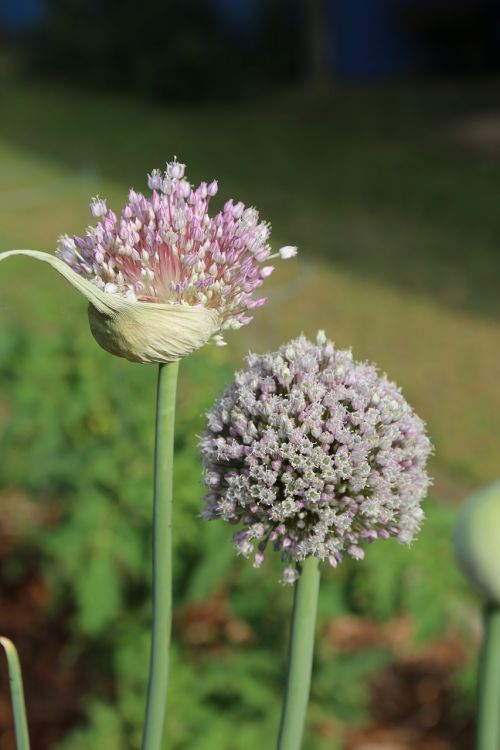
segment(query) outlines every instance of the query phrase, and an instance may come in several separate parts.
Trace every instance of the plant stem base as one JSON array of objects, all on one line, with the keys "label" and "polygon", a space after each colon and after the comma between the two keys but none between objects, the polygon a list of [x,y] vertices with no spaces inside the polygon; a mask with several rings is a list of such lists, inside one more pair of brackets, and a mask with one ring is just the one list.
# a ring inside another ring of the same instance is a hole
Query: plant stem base
[{"label": "plant stem base", "polygon": [[500,750],[500,606],[493,604],[489,604],[485,607],[484,618],[485,631],[480,658],[479,675],[478,708],[476,743],[476,750]]},{"label": "plant stem base", "polygon": [[320,576],[318,558],[310,557],[303,562],[301,574],[295,585],[288,659],[288,672],[285,696],[277,745],[277,750],[300,750],[309,696],[311,679],[315,628]]}]

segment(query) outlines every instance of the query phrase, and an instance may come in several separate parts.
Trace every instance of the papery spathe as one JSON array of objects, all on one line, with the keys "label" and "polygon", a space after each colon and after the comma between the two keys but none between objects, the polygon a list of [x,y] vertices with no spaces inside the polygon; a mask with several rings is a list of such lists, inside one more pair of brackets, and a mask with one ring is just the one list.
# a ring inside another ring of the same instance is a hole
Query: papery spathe
[{"label": "papery spathe", "polygon": [[220,317],[217,311],[198,305],[149,303],[130,300],[123,296],[105,293],[94,284],[72,270],[67,263],[48,253],[32,250],[13,250],[0,254],[0,261],[15,255],[28,256],[49,264],[70,282],[89,302],[89,320],[92,333],[97,342],[108,352],[133,362],[148,363],[165,363],[179,360],[205,344],[220,328]]}]

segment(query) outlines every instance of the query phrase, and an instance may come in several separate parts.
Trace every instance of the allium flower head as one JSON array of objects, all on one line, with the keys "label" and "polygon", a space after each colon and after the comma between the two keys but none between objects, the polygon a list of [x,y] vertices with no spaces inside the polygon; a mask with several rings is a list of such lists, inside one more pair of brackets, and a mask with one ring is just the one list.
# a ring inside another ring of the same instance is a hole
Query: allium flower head
[{"label": "allium flower head", "polygon": [[234,536],[236,550],[259,566],[269,543],[279,552],[285,565],[283,581],[292,584],[299,574],[296,563],[311,555],[336,566],[346,553],[356,559],[364,558],[363,543],[394,536],[401,542],[410,543],[424,518],[420,503],[430,485],[425,466],[432,449],[423,424],[405,400],[399,389],[372,365],[354,362],[350,351],[339,350],[319,332],[315,345],[302,336],[270,354],[248,356],[246,369],[236,374],[235,380],[208,414],[208,427],[200,442],[207,490],[204,517],[209,520],[221,518],[241,527]]},{"label": "allium flower head", "polygon": [[258,211],[229,199],[221,210],[211,218],[208,212],[210,199],[218,192],[217,182],[202,183],[194,189],[185,177],[185,166],[176,161],[167,164],[165,171],[153,170],[148,179],[149,197],[130,189],[127,203],[118,218],[101,197],[92,198],[90,210],[97,223],[87,228],[84,236],[61,236],[55,257],[35,251],[16,251],[0,254],[0,260],[14,254],[27,254],[51,264],[88,298],[91,303],[89,313],[91,328],[98,342],[109,351],[134,361],[159,362],[176,360],[202,345],[211,337],[220,345],[224,345],[223,332],[228,329],[237,329],[251,321],[253,310],[266,303],[266,297],[256,297],[255,293],[274,269],[267,261],[277,257],[287,259],[296,255],[296,247],[286,246],[273,255],[268,242],[270,226],[259,220]]}]

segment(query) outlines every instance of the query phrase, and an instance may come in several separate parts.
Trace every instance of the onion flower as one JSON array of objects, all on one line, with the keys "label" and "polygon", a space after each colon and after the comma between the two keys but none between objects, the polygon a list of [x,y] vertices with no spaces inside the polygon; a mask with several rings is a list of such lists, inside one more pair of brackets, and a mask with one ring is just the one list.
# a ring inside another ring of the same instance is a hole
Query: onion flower
[{"label": "onion flower", "polygon": [[51,265],[88,299],[90,328],[97,342],[110,353],[135,362],[162,363],[177,361],[203,345],[211,338],[217,345],[224,345],[224,331],[241,328],[251,321],[254,310],[265,304],[267,298],[256,296],[256,292],[275,268],[267,263],[274,258],[288,259],[296,254],[296,247],[286,246],[273,255],[268,244],[270,225],[259,220],[258,211],[229,199],[221,210],[212,217],[208,213],[210,200],[218,191],[217,181],[202,183],[194,189],[185,177],[185,166],[175,161],[167,164],[165,171],[155,170],[148,176],[149,197],[130,189],[127,202],[118,218],[102,198],[94,198],[89,206],[97,224],[88,227],[84,236],[60,236],[56,255],[32,250],[13,250],[0,254],[0,261],[14,255],[27,255]]},{"label": "onion flower", "polygon": [[315,344],[302,337],[287,344],[274,353],[248,356],[247,368],[236,375],[235,383],[229,386],[208,415],[208,428],[200,443],[207,489],[204,517],[209,520],[220,518],[242,527],[234,534],[235,549],[259,567],[268,544],[279,552],[284,565],[283,582],[294,584],[302,561],[313,556],[336,567],[345,555],[362,560],[364,543],[392,537],[403,543],[411,542],[425,517],[420,504],[430,485],[425,466],[432,448],[422,421],[412,410],[395,384],[379,373],[373,365],[353,362],[351,351],[336,349],[321,331]]}]

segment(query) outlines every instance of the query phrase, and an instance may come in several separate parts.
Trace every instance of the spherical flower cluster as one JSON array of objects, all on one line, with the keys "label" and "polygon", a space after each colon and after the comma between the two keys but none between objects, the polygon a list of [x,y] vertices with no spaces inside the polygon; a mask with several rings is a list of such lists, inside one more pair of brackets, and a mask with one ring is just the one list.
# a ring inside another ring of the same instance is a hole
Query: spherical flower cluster
[{"label": "spherical flower cluster", "polygon": [[234,536],[236,550],[259,566],[269,543],[279,552],[285,565],[283,581],[292,584],[299,575],[297,563],[312,555],[336,566],[346,553],[356,559],[364,558],[363,543],[394,536],[401,542],[410,543],[424,518],[420,503],[430,485],[425,466],[432,449],[423,423],[404,399],[399,389],[370,364],[354,362],[350,351],[338,350],[320,331],[315,345],[302,336],[279,349],[276,353],[248,356],[248,368],[240,372],[208,415],[208,427],[200,442],[207,490],[204,518],[222,519],[241,526]]},{"label": "spherical flower cluster", "polygon": [[[89,227],[83,237],[61,236],[56,254],[78,274],[91,281],[102,291],[134,301],[202,306],[217,312],[220,323],[219,331],[239,328],[252,320],[250,312],[266,303],[266,297],[255,298],[254,293],[273,271],[273,265],[261,265],[275,257],[286,259],[296,255],[296,247],[286,246],[273,256],[268,241],[270,225],[259,221],[258,211],[239,202],[227,201],[221,211],[211,218],[208,213],[210,199],[217,193],[218,186],[216,181],[193,188],[185,177],[185,166],[175,161],[166,165],[166,171],[153,170],[148,179],[151,196],[147,197],[130,189],[128,202],[123,209],[119,220],[103,199],[96,197],[91,203],[91,212],[98,221],[96,226]],[[216,343],[224,344],[221,333],[215,335]]]}]

